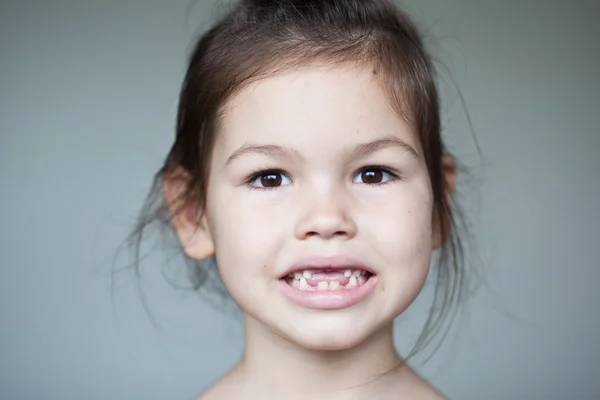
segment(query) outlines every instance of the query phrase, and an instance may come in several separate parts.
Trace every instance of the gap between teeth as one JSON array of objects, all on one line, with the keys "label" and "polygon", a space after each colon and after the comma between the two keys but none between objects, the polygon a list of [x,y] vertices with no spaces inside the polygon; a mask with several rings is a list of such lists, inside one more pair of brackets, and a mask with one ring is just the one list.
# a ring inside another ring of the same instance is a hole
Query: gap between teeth
[{"label": "gap between teeth", "polygon": [[291,280],[291,286],[301,290],[337,290],[341,288],[349,289],[361,286],[367,281],[366,271],[362,270],[349,270],[344,271],[344,277],[349,278],[349,283],[343,287],[337,280],[319,282],[316,287],[309,285],[307,279],[310,279],[312,275],[310,271],[306,270],[301,272],[297,271],[290,276]]}]

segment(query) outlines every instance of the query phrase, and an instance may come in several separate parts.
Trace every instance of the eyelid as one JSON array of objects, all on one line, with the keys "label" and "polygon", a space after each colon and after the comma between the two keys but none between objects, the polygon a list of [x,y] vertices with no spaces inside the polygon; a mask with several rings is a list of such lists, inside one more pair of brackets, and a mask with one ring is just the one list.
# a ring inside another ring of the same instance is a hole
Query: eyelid
[{"label": "eyelid", "polygon": [[279,168],[273,167],[263,167],[253,172],[245,181],[246,186],[253,190],[274,190],[280,187],[263,187],[252,185],[255,180],[262,176],[270,174],[280,174],[286,176],[292,183],[293,181],[286,172]]},{"label": "eyelid", "polygon": [[[280,174],[286,176],[293,184],[293,181],[289,175],[282,169],[274,167],[263,167],[253,172],[244,182],[250,189],[257,190],[272,190],[280,188],[282,186],[272,187],[263,187],[252,185],[255,180],[262,176],[270,174]],[[368,165],[363,167],[362,167],[355,172],[352,177],[352,181],[354,181],[354,177],[365,171],[374,170],[380,170],[390,175],[392,177],[387,181],[378,183],[364,184],[368,186],[379,186],[391,183],[397,180],[402,180],[401,174],[396,169],[381,165]]]},{"label": "eyelid", "polygon": [[369,170],[376,169],[381,170],[383,171],[399,177],[400,173],[400,172],[393,168],[383,165],[379,165],[375,164],[373,165],[368,165],[360,168],[356,173],[358,173]]},{"label": "eyelid", "polygon": [[280,168],[272,167],[264,167],[256,170],[251,174],[248,176],[247,181],[251,181],[254,180],[259,177],[271,173],[273,174],[280,173],[289,177],[287,173],[281,169]]},{"label": "eyelid", "polygon": [[380,170],[385,173],[389,174],[392,178],[387,181],[378,183],[365,184],[371,186],[379,186],[387,184],[392,183],[397,180],[402,180],[402,176],[401,176],[400,172],[393,168],[388,167],[383,165],[369,165],[359,169],[354,175],[355,176],[365,171],[374,170]]}]

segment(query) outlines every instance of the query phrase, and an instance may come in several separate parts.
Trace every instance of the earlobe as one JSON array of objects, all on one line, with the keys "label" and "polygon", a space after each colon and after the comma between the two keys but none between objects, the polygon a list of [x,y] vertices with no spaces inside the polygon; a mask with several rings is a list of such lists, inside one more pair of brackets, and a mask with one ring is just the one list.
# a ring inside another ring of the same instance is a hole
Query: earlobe
[{"label": "earlobe", "polygon": [[[445,184],[445,191],[446,203],[449,212],[452,206],[456,187],[457,177],[457,167],[455,158],[446,152],[442,157],[442,171]],[[442,247],[446,241],[452,227],[450,215],[441,215],[436,208],[433,217],[433,249],[438,249]]]},{"label": "earlobe", "polygon": [[452,204],[457,180],[457,167],[456,160],[451,154],[445,153],[442,158],[442,169],[446,184],[446,194],[448,205]]},{"label": "earlobe", "polygon": [[166,173],[163,180],[163,189],[166,201],[168,205],[171,216],[171,222],[182,248],[187,256],[195,260],[200,261],[208,258],[214,254],[214,246],[205,211],[200,219],[198,217],[196,207],[196,199],[188,194],[186,190],[189,179],[189,174],[181,168],[179,168],[169,173]]}]

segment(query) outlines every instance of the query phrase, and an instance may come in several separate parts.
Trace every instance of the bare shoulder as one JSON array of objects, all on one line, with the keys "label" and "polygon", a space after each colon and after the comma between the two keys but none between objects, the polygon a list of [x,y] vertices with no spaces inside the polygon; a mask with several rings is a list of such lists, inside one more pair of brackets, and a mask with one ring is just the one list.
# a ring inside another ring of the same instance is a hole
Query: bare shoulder
[{"label": "bare shoulder", "polygon": [[196,400],[220,400],[237,399],[242,391],[242,383],[240,377],[235,368],[220,379],[211,385],[206,391],[196,398]]},{"label": "bare shoulder", "polygon": [[449,400],[444,396],[437,390],[429,384],[425,383],[424,387],[420,388],[414,392],[415,394],[412,400]]},{"label": "bare shoulder", "polygon": [[225,399],[230,398],[224,394],[226,393],[221,393],[221,389],[220,391],[218,387],[219,386],[213,385],[199,396],[195,399],[198,400],[208,400]]},{"label": "bare shoulder", "polygon": [[444,396],[436,389],[426,382],[425,383],[412,386],[408,388],[404,388],[400,393],[390,397],[389,400],[449,400]]},{"label": "bare shoulder", "polygon": [[419,376],[412,387],[412,396],[409,398],[412,400],[449,400],[444,396],[430,383],[425,380]]},{"label": "bare shoulder", "polygon": [[396,394],[388,398],[391,400],[449,400],[443,394],[411,368],[407,366],[401,376],[401,378],[396,380],[395,390],[391,390]]},{"label": "bare shoulder", "polygon": [[385,398],[391,400],[448,400],[448,398],[444,396],[437,390],[428,384],[424,384],[408,388],[403,388],[403,390],[397,392],[393,395]]},{"label": "bare shoulder", "polygon": [[220,392],[219,390],[214,390],[213,388],[209,388],[209,389],[196,398],[196,400],[207,400],[228,399],[232,398],[232,397]]},{"label": "bare shoulder", "polygon": [[235,390],[227,385],[216,383],[195,399],[198,400],[220,400],[235,399]]},{"label": "bare shoulder", "polygon": [[417,375],[417,379],[414,386],[414,400],[446,400],[448,399],[439,392],[432,384],[421,377]]}]

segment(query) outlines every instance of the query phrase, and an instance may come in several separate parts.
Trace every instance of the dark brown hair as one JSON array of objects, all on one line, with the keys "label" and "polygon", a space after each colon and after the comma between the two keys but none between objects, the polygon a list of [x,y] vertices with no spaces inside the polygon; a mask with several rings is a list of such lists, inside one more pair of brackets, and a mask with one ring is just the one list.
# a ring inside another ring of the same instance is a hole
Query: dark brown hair
[{"label": "dark brown hair", "polygon": [[[199,219],[204,210],[211,154],[224,108],[229,99],[252,82],[279,72],[317,62],[331,65],[352,63],[370,69],[383,85],[396,112],[410,124],[419,136],[433,189],[435,219],[440,222],[444,244],[438,255],[435,267],[437,273],[434,298],[430,313],[413,352],[430,342],[433,332],[446,326],[447,318],[464,293],[464,249],[457,232],[457,207],[450,203],[444,172],[443,158],[447,153],[442,140],[438,94],[431,60],[424,48],[419,32],[408,16],[387,0],[244,0],[237,4],[219,21],[201,36],[192,53],[180,95],[175,141],[162,167],[155,176],[152,189],[141,212],[137,227],[130,238],[136,271],[139,271],[140,251],[144,230],[156,222],[168,228],[174,215],[193,203]],[[183,169],[189,176],[186,188],[182,191],[178,208],[169,213],[162,187],[165,177],[176,169]],[[190,259],[190,274],[195,289],[205,288],[216,275],[216,261],[212,258],[198,263]]]}]

